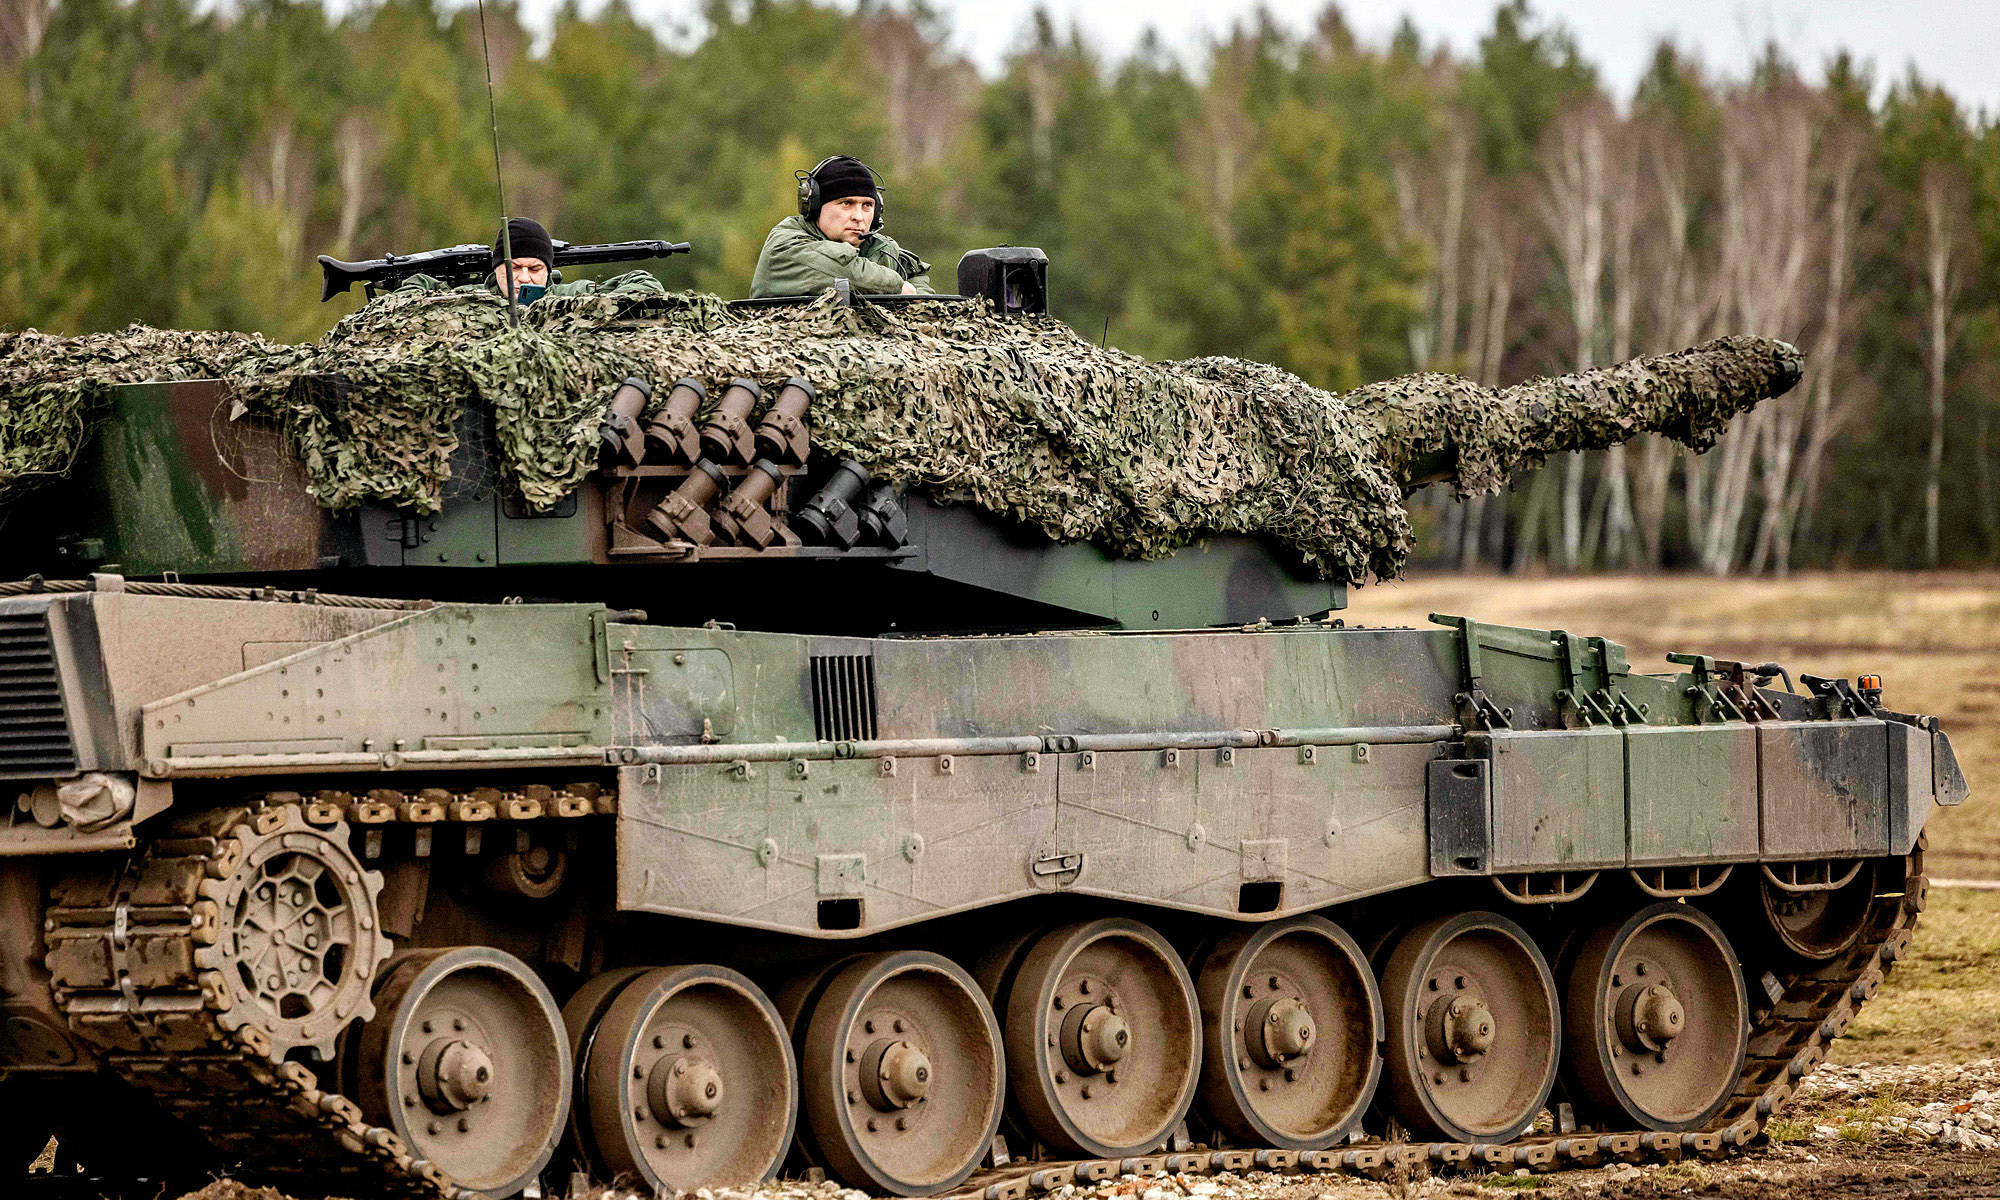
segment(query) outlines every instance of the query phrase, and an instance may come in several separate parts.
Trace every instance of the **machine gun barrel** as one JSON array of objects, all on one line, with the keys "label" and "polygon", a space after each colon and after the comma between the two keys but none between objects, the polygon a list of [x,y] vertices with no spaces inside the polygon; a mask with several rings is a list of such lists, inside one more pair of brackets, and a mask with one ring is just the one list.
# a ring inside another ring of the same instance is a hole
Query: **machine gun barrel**
[{"label": "machine gun barrel", "polygon": [[[406,255],[390,254],[381,259],[346,262],[327,255],[318,255],[323,277],[322,302],[347,291],[355,282],[363,283],[370,298],[381,288],[396,287],[417,274],[430,275],[451,285],[473,282],[492,272],[494,255],[489,245],[465,244]],[[604,244],[575,245],[561,240],[554,241],[556,267],[640,261],[690,252],[690,243],[659,240],[638,240]]]}]

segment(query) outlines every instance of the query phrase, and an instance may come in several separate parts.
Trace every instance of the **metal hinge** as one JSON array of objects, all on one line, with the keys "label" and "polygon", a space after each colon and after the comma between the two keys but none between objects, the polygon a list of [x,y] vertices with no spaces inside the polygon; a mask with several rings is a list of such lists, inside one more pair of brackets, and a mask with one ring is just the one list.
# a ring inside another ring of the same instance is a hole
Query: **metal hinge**
[{"label": "metal hinge", "polygon": [[1806,686],[1812,695],[1824,704],[1828,718],[1849,717],[1872,717],[1877,715],[1875,707],[1858,692],[1849,681],[1843,678],[1828,678],[1801,673],[1798,680]]},{"label": "metal hinge", "polygon": [[1724,690],[1715,659],[1709,656],[1671,652],[1664,656],[1671,663],[1688,666],[1694,682],[1684,693],[1693,701],[1694,719],[1699,724],[1731,720],[1744,721],[1749,719],[1742,708]]},{"label": "metal hinge", "polygon": [[1469,729],[1511,729],[1512,709],[1499,707],[1483,692],[1483,658],[1478,623],[1470,618],[1445,614],[1431,613],[1428,618],[1433,623],[1457,629],[1462,650],[1464,689],[1453,697],[1458,723]]}]

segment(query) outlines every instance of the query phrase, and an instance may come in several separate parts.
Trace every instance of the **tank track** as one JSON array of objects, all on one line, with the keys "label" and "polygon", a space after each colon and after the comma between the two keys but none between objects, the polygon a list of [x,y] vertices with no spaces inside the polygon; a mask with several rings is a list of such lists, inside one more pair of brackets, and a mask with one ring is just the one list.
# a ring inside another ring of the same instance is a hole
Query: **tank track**
[{"label": "tank track", "polygon": [[[325,1180],[352,1194],[454,1200],[467,1194],[430,1163],[414,1158],[393,1131],[367,1123],[358,1105],[323,1086],[313,1070],[300,1062],[273,1061],[270,1036],[256,1022],[231,1017],[231,992],[198,961],[217,938],[220,917],[216,900],[202,894],[202,883],[227,877],[235,870],[234,831],[279,828],[285,816],[271,808],[239,807],[198,814],[180,821],[117,871],[67,879],[54,886],[44,928],[57,1003],[75,1034],[97,1048],[109,1068],[181,1121],[204,1134],[237,1169],[260,1178]],[[115,992],[75,985],[92,972],[72,965],[78,962],[108,965]]]},{"label": "tank track", "polygon": [[[471,1200],[475,1196],[411,1150],[389,1129],[367,1123],[356,1103],[324,1086],[312,1067],[273,1059],[269,1038],[257,1024],[229,1018],[229,995],[197,967],[199,950],[215,941],[219,914],[190,882],[228,873],[226,831],[237,823],[272,822],[276,806],[297,805],[311,824],[461,821],[469,814],[518,819],[608,811],[606,798],[566,795],[560,813],[540,800],[483,789],[474,793],[364,800],[323,792],[313,803],[284,794],[261,806],[219,810],[185,819],[118,870],[57,884],[45,925],[53,965],[60,946],[98,956],[115,970],[118,990],[86,992],[57,985],[56,1000],[76,1034],[97,1048],[110,1069],[212,1140],[239,1173],[260,1181],[312,1180],[350,1194],[428,1200]],[[949,1200],[1015,1200],[1125,1175],[1263,1170],[1382,1178],[1436,1168],[1546,1171],[1724,1156],[1754,1143],[1907,950],[1927,895],[1922,839],[1906,863],[1902,892],[1877,892],[1861,939],[1835,959],[1792,974],[1762,974],[1745,1061],[1728,1104],[1706,1130],[1686,1133],[1633,1132],[1533,1135],[1502,1145],[1364,1140],[1321,1151],[1223,1149],[1112,1160],[1030,1161],[988,1169],[951,1194]]]},{"label": "tank track", "polygon": [[1261,1171],[1336,1174],[1380,1180],[1440,1167],[1478,1170],[1547,1172],[1598,1167],[1615,1162],[1667,1164],[1692,1158],[1719,1159],[1752,1145],[1810,1072],[1824,1062],[1829,1045],[1848,1028],[1862,1006],[1876,995],[1894,963],[1906,954],[1927,899],[1922,837],[1906,860],[1902,892],[1878,892],[1864,934],[1850,950],[1814,968],[1781,977],[1766,971],[1760,981],[1769,1007],[1755,1009],[1743,1067],[1729,1101],[1706,1130],[1682,1133],[1638,1132],[1531,1135],[1503,1145],[1365,1140],[1325,1151],[1221,1150],[1111,1160],[1045,1161],[985,1172],[943,1200],[1022,1200],[1073,1184],[1087,1184],[1129,1175]]}]

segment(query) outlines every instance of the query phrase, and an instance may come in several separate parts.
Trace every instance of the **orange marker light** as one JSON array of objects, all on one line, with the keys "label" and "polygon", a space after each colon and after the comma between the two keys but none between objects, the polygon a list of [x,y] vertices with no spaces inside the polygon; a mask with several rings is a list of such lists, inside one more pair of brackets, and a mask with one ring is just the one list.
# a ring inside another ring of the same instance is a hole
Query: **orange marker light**
[{"label": "orange marker light", "polygon": [[1857,679],[1857,689],[1864,691],[1878,691],[1882,689],[1881,676],[1874,674],[1864,674]]}]

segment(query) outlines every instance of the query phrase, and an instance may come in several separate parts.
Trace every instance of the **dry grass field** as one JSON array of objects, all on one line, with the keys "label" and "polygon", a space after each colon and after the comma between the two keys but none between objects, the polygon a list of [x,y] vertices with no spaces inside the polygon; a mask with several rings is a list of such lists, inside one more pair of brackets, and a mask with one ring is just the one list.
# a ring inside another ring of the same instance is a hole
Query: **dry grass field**
[{"label": "dry grass field", "polygon": [[2000,879],[2000,802],[1982,786],[2000,775],[2000,573],[1814,573],[1784,579],[1719,580],[1699,575],[1530,578],[1439,573],[1350,592],[1350,624],[1423,625],[1429,612],[1469,615],[1484,621],[1610,637],[1628,647],[1636,671],[1666,671],[1665,652],[1687,651],[1755,662],[1776,659],[1794,672],[1849,677],[1871,671],[1884,676],[1885,702],[1892,709],[1938,715],[1950,735],[1973,791],[1963,807],[1937,813],[1930,823],[1929,873],[1934,877]]},{"label": "dry grass field", "polygon": [[1910,956],[1895,967],[1882,991],[1866,1005],[1846,1034],[1833,1044],[1832,1061],[1844,1063],[1919,1063],[1964,1062],[2000,1057],[2000,892],[1948,888],[1932,890],[1928,908],[1920,921]]}]

